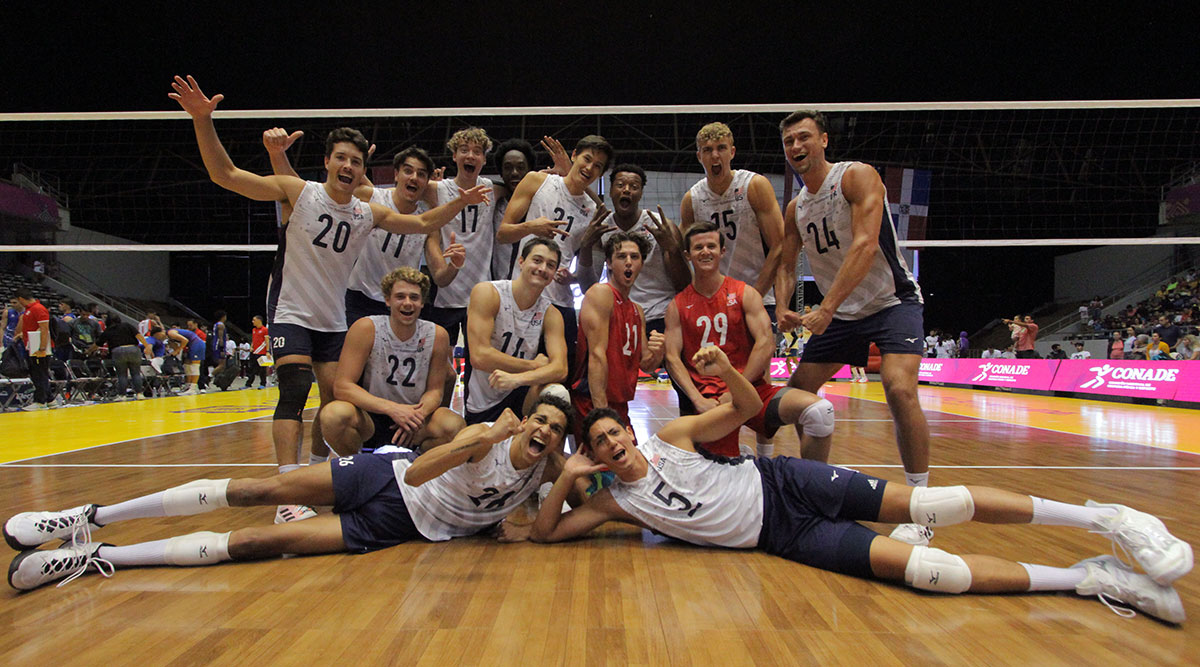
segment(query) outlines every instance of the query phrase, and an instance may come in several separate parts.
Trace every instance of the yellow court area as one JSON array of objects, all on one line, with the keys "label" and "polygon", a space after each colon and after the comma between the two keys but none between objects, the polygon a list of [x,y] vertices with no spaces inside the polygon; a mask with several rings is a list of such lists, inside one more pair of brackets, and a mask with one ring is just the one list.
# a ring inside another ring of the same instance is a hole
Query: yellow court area
[{"label": "yellow court area", "polygon": [[[0,414],[0,431],[5,434],[0,448],[0,464],[133,440],[197,430],[272,416],[278,397],[277,388],[233,391],[81,406],[34,412],[16,412]],[[319,402],[317,388],[314,384],[306,408],[316,408]]]},{"label": "yellow court area", "polygon": [[[1196,454],[1200,454],[1200,411],[1196,410],[1047,396],[921,385],[919,389],[921,404],[927,414],[937,412],[1057,432]],[[884,391],[879,381],[865,384],[828,383],[824,390],[827,394],[885,403]]]}]

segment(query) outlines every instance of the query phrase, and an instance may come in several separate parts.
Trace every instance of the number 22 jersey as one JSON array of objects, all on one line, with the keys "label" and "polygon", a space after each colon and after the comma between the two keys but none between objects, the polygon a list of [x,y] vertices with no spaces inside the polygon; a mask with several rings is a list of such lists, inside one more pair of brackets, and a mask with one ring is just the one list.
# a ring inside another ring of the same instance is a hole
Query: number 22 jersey
[{"label": "number 22 jersey", "polygon": [[360,385],[372,395],[401,404],[418,404],[426,388],[428,372],[431,365],[437,325],[425,320],[417,320],[413,335],[408,340],[400,340],[392,330],[388,315],[368,316],[375,328],[374,342],[363,369]]}]

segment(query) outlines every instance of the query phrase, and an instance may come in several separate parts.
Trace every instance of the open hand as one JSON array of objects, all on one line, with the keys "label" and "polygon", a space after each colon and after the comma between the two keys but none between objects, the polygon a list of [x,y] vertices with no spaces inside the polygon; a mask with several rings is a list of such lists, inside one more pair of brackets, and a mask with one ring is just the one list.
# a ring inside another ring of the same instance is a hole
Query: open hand
[{"label": "open hand", "polygon": [[215,95],[211,98],[207,97],[201,90],[193,77],[189,74],[186,79],[176,75],[171,85],[175,92],[167,94],[169,97],[177,101],[186,112],[193,117],[200,117],[211,116],[216,107],[224,99],[222,94]]}]

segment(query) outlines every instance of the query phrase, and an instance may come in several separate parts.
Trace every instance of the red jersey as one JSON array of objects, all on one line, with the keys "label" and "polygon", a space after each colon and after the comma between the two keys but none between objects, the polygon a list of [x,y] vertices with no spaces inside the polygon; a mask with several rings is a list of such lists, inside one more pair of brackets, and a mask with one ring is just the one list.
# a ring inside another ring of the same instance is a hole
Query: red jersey
[{"label": "red jersey", "polygon": [[[24,311],[19,321],[18,334],[22,336],[28,353],[32,354],[42,348],[40,340],[36,345],[31,345],[29,333],[39,332],[40,322],[49,322],[49,312],[40,301],[35,299]],[[49,350],[54,346],[52,340],[45,343],[44,349]]]},{"label": "red jersey", "polygon": [[252,345],[251,350],[252,354],[261,355],[269,354],[270,349],[266,342],[269,329],[265,326],[252,329]]},{"label": "red jersey", "polygon": [[[634,398],[642,355],[641,338],[643,334],[641,329],[642,323],[635,302],[623,296],[610,283],[609,287],[613,295],[613,307],[609,317],[609,334],[606,355],[608,377],[606,391],[606,397],[609,404],[628,402]],[[588,365],[589,347],[584,327],[580,326],[578,332],[576,381],[572,385],[573,391],[590,396],[588,382]]]},{"label": "red jersey", "polygon": [[[754,341],[745,322],[743,299],[745,283],[727,276],[711,298],[703,297],[691,284],[675,297],[682,333],[682,359],[696,388],[706,397],[713,398],[728,391],[725,383],[720,378],[699,375],[690,360],[698,350],[709,345],[717,345],[728,357],[732,366],[740,372],[744,372]],[[754,385],[763,383],[761,377]]]}]

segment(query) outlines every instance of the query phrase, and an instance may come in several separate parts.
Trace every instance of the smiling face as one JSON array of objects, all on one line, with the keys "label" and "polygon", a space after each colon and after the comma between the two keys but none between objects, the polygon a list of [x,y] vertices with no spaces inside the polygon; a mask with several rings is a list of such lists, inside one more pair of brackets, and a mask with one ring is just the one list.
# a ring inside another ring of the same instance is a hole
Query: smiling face
[{"label": "smiling face", "polygon": [[559,265],[559,254],[543,243],[537,243],[528,248],[528,252],[519,261],[522,278],[527,282],[539,288],[549,285],[556,275]]},{"label": "smiling face", "polygon": [[594,460],[605,465],[619,477],[625,478],[636,469],[636,455],[640,455],[634,447],[634,437],[631,429],[623,426],[615,419],[603,417],[591,425],[586,436]]},{"label": "smiling face", "polygon": [[407,157],[396,172],[396,188],[401,198],[413,205],[417,204],[424,195],[425,189],[428,183],[430,174],[425,164],[416,157]]},{"label": "smiling face", "polygon": [[336,191],[351,194],[360,183],[365,172],[365,155],[352,142],[339,142],[334,145],[330,155],[325,158],[325,167],[327,171],[327,186]]},{"label": "smiling face", "polygon": [[398,278],[393,284],[390,293],[386,296],[385,301],[394,320],[403,326],[412,326],[419,317],[424,303],[421,286]]},{"label": "smiling face", "polygon": [[607,263],[609,274],[609,280],[626,295],[642,270],[644,259],[637,243],[633,241],[623,241],[617,247],[613,249],[612,256],[608,258]]},{"label": "smiling face", "polygon": [[786,159],[797,174],[802,175],[806,173],[815,166],[824,162],[824,153],[828,143],[828,135],[820,131],[816,122],[811,118],[805,118],[796,123],[787,126],[782,130],[781,137]]},{"label": "smiling face", "polygon": [[539,403],[535,408],[533,414],[526,418],[524,425],[524,432],[517,437],[524,439],[524,454],[534,461],[552,452],[560,452],[567,433],[568,420],[566,415],[557,407],[548,403]]},{"label": "smiling face", "polygon": [[521,180],[530,171],[531,167],[524,153],[519,150],[514,149],[509,151],[502,157],[501,168],[501,177],[507,188],[511,191],[515,191]]},{"label": "smiling face", "polygon": [[572,153],[572,166],[568,178],[573,176],[581,181],[585,187],[591,185],[603,174],[607,167],[607,157],[604,152],[590,148],[586,148]]},{"label": "smiling face", "polygon": [[717,231],[696,233],[690,237],[685,253],[691,264],[695,273],[707,273],[719,270],[719,263],[724,251],[722,234]]}]

